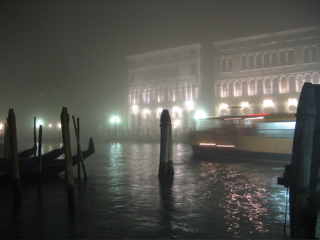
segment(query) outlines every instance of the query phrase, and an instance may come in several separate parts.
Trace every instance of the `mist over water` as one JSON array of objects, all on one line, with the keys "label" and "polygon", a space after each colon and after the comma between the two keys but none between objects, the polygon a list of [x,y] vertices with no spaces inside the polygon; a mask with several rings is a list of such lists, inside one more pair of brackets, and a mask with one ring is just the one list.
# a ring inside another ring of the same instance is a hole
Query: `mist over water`
[{"label": "mist over water", "polygon": [[284,238],[283,229],[285,215],[286,189],[282,186],[276,184],[276,177],[282,175],[284,163],[253,160],[241,160],[205,159],[193,157],[190,145],[178,143],[173,145],[173,158],[175,174],[172,182],[161,183],[158,179],[159,156],[160,144],[117,143],[96,143],[96,153],[85,161],[88,178],[87,182],[78,183],[75,169],[75,184],[76,206],[74,211],[68,211],[67,194],[63,174],[55,179],[45,180],[42,187],[42,195],[38,198],[38,189],[36,184],[22,184],[23,192],[23,198],[20,210],[14,212],[12,208],[12,192],[8,186],[1,184],[0,219],[0,230],[3,234],[1,238],[127,238],[188,238],[229,239],[233,238],[248,239]]}]

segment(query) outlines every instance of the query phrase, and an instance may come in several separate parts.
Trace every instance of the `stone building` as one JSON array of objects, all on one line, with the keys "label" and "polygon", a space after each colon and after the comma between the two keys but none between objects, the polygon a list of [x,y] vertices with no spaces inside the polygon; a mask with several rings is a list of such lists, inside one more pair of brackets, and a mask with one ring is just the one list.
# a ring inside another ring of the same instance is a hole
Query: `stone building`
[{"label": "stone building", "polygon": [[159,134],[159,130],[160,116],[163,109],[168,109],[171,116],[172,123],[175,133],[183,132],[194,127],[193,113],[197,105],[200,94],[201,79],[200,64],[200,53],[201,45],[196,44],[186,46],[157,51],[145,53],[127,57],[128,67],[128,80],[129,84],[128,95],[129,114],[128,115],[128,129],[139,135],[154,135]]},{"label": "stone building", "polygon": [[296,112],[297,105],[302,86],[304,82],[310,82],[314,84],[320,84],[320,65],[319,58],[320,36],[320,26],[310,27],[241,38],[217,42],[213,42],[214,72],[214,86],[215,98],[214,103],[215,115],[244,114],[272,112]]}]

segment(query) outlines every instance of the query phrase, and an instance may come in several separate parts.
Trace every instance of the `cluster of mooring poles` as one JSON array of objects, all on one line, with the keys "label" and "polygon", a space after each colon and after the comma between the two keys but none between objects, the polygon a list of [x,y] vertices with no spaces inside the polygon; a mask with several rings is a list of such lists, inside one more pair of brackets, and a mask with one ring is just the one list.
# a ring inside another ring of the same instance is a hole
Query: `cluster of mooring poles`
[{"label": "cluster of mooring poles", "polygon": [[[22,199],[22,195],[20,177],[19,161],[17,137],[16,119],[15,114],[13,109],[9,109],[9,112],[5,129],[4,153],[5,157],[10,157],[12,164],[13,195],[14,203],[14,207],[18,207]],[[66,107],[63,107],[61,114],[62,137],[64,146],[65,158],[65,172],[69,207],[74,207],[75,203],[74,196],[74,188],[73,165],[72,161],[70,137],[69,124],[69,115]],[[39,197],[41,194],[41,186],[42,166],[41,159],[42,151],[42,125],[39,126],[39,134],[38,153],[37,157],[37,149],[36,144],[37,140],[36,135],[36,117],[34,117],[34,159],[37,163],[38,169],[39,191]],[[78,175],[79,185],[80,187],[81,169],[81,165],[83,170],[84,178],[86,181],[87,177],[80,144],[80,120],[81,119],[77,118],[77,124],[73,115],[73,122],[76,136],[77,144],[78,170]]]},{"label": "cluster of mooring poles", "polygon": [[172,157],[172,129],[171,118],[168,110],[163,110],[160,119],[161,136],[160,141],[160,157],[159,172],[158,176],[160,180],[171,179],[172,179],[174,173]]},{"label": "cluster of mooring poles", "polygon": [[283,177],[278,178],[278,183],[289,189],[290,219],[290,234],[292,239],[307,239],[314,238],[318,235],[316,231],[318,214],[320,207],[320,158],[320,85],[316,85],[309,83],[304,83],[299,100],[296,117],[296,124],[293,143],[291,165],[286,165]]}]

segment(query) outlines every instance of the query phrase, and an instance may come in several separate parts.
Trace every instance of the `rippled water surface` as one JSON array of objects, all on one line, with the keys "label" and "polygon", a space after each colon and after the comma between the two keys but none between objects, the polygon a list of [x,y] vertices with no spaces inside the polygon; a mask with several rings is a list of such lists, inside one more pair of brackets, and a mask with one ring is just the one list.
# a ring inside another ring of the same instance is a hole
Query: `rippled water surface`
[{"label": "rippled water surface", "polygon": [[265,161],[226,160],[217,158],[207,159],[193,157],[191,148],[186,144],[173,144],[173,158],[175,174],[172,182],[160,183],[158,179],[159,158],[160,144],[106,143],[96,143],[96,153],[85,161],[88,178],[85,184],[82,178],[80,186],[77,179],[75,167],[75,189],[76,205],[74,211],[68,211],[66,187],[62,176],[55,179],[45,180],[42,186],[42,194],[38,196],[38,188],[36,184],[22,183],[23,193],[23,199],[19,210],[13,210],[11,189],[7,185],[1,184],[0,219],[0,230],[2,238],[112,238],[193,238],[224,239],[237,238],[248,239],[285,238],[283,231],[285,215],[286,189],[282,186],[276,184],[276,177],[282,175],[284,163]]}]

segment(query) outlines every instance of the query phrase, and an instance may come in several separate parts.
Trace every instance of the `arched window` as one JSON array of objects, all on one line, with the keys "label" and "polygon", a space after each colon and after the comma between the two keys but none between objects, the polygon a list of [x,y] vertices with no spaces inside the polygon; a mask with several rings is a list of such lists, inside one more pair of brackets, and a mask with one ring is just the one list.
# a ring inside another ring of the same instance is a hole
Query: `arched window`
[{"label": "arched window", "polygon": [[215,96],[219,97],[223,97],[221,95],[221,84],[220,83],[216,83],[215,88]]},{"label": "arched window", "polygon": [[273,52],[271,56],[271,63],[272,67],[277,67],[279,65],[278,60],[278,54],[275,52]]},{"label": "arched window", "polygon": [[271,81],[273,82],[273,92],[274,94],[277,93],[275,94],[279,93],[279,79],[277,78],[275,78]]},{"label": "arched window", "polygon": [[224,81],[221,85],[221,96],[222,98],[227,97],[227,83],[225,82]]},{"label": "arched window", "polygon": [[281,77],[280,82],[280,93],[287,93],[288,91],[288,82],[286,77]]},{"label": "arched window", "polygon": [[311,75],[310,74],[306,74],[305,77],[305,82],[313,83],[311,81]]},{"label": "arched window", "polygon": [[250,96],[255,95],[256,95],[255,83],[254,80],[250,80],[249,83],[249,94]]},{"label": "arched window", "polygon": [[298,89],[300,93],[301,92],[304,82],[303,76],[300,74],[297,76]]},{"label": "arched window", "polygon": [[257,83],[257,93],[258,95],[262,95],[263,93],[263,84],[262,79],[258,79],[256,85]]},{"label": "arched window", "polygon": [[256,68],[259,68],[257,69],[262,68],[262,55],[261,54],[257,54],[256,57]]},{"label": "arched window", "polygon": [[314,45],[311,49],[311,58],[312,62],[318,62],[318,48],[315,46]]},{"label": "arched window", "polygon": [[296,92],[296,81],[294,76],[290,76],[289,79],[289,91],[293,93]]},{"label": "arched window", "polygon": [[228,87],[228,95],[229,97],[233,97],[234,95],[234,88],[233,90],[234,86],[232,82],[229,82]]},{"label": "arched window", "polygon": [[318,73],[314,73],[312,76],[313,82],[315,84],[320,84],[319,74]]},{"label": "arched window", "polygon": [[227,61],[224,57],[221,61],[221,72],[226,72],[227,70]]},{"label": "arched window", "polygon": [[295,63],[295,58],[294,60],[295,56],[294,52],[295,54],[294,50],[290,49],[287,54],[288,54],[288,64],[290,65],[294,65]]},{"label": "arched window", "polygon": [[280,51],[279,56],[279,65],[282,66],[286,65],[286,55],[285,51]]},{"label": "arched window", "polygon": [[242,56],[240,60],[241,68],[241,70],[247,70],[247,60],[246,56]]},{"label": "arched window", "polygon": [[244,96],[248,96],[248,85],[247,81],[243,81],[242,84],[242,95]]},{"label": "arched window", "polygon": [[310,49],[307,47],[303,49],[303,62],[305,63],[309,63],[310,61]]},{"label": "arched window", "polygon": [[230,56],[227,61],[227,70],[228,72],[232,72],[233,70],[233,64],[232,59]]},{"label": "arched window", "polygon": [[268,78],[266,78],[264,84],[264,94],[271,94],[272,93],[271,84],[271,80]]},{"label": "arched window", "polygon": [[241,96],[241,90],[240,83],[238,80],[235,84],[235,95],[236,97]]},{"label": "arched window", "polygon": [[270,57],[269,53],[264,53],[263,56],[263,65],[265,68],[269,68],[271,66],[270,61]]},{"label": "arched window", "polygon": [[253,55],[249,55],[248,64],[248,66],[249,64],[248,69],[254,69],[254,56]]}]

